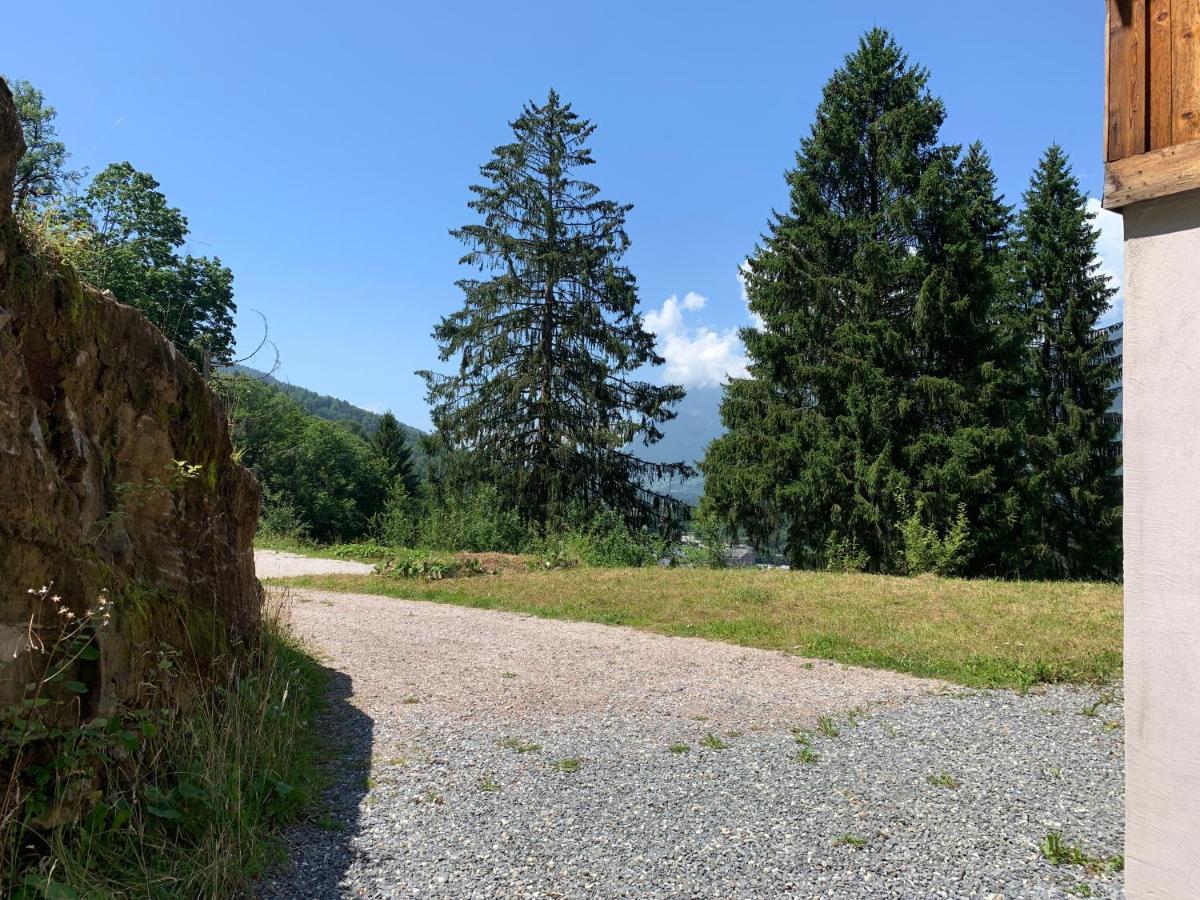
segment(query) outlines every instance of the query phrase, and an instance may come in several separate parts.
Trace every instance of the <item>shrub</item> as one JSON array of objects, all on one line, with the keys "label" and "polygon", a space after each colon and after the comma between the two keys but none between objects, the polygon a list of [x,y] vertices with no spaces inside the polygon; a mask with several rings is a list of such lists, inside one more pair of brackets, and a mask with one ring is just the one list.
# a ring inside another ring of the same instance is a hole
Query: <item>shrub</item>
[{"label": "shrub", "polygon": [[293,506],[264,484],[261,489],[261,506],[258,533],[262,537],[287,540],[303,544],[309,539],[308,526]]},{"label": "shrub", "polygon": [[680,545],[679,556],[685,565],[713,568],[726,568],[724,549],[727,543],[717,516],[710,510],[701,510],[693,514],[691,525],[697,543]]},{"label": "shrub", "polygon": [[529,532],[520,519],[517,511],[503,504],[496,489],[488,484],[470,490],[451,493],[432,504],[419,530],[419,544],[432,549],[448,551],[493,552],[518,553],[529,541]]},{"label": "shrub", "polygon": [[368,562],[387,557],[395,552],[396,548],[373,541],[366,541],[353,543],[329,545],[321,550],[322,555],[327,555],[340,559],[350,559]]},{"label": "shrub", "polygon": [[971,546],[965,508],[960,506],[957,514],[944,536],[939,534],[936,526],[922,522],[922,505],[918,501],[917,508],[900,525],[904,559],[904,571],[910,575],[930,573],[945,576],[957,574],[963,570],[970,558]]},{"label": "shrub", "polygon": [[373,519],[371,531],[381,543],[395,547],[412,547],[416,543],[419,531],[419,505],[416,497],[410,494],[404,476],[398,476],[393,479],[384,507]]},{"label": "shrub", "polygon": [[631,530],[621,515],[614,510],[606,509],[595,513],[585,524],[568,527],[557,535],[540,540],[531,541],[530,549],[541,557],[546,568],[560,568],[578,564],[597,567],[635,567],[656,565],[661,558],[670,555],[670,546],[663,537],[649,530]]},{"label": "shrub", "polygon": [[869,555],[854,536],[839,536],[831,531],[826,540],[824,550],[824,566],[827,571],[841,573],[856,573],[865,571],[869,562]]},{"label": "shrub", "polygon": [[434,555],[425,551],[414,550],[394,553],[384,560],[376,564],[375,570],[376,574],[385,577],[415,578],[433,581],[449,578],[484,574],[484,569],[476,559]]}]

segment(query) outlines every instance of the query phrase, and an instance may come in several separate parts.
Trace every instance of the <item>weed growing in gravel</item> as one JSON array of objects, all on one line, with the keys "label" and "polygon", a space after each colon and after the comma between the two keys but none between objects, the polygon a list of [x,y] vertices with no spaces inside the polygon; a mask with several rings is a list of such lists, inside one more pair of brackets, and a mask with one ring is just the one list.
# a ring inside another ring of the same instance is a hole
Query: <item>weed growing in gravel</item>
[{"label": "weed growing in gravel", "polygon": [[423,802],[438,805],[444,804],[445,800],[443,795],[434,789],[430,788],[425,791],[421,796],[413,798],[413,802],[419,804]]},{"label": "weed growing in gravel", "polygon": [[819,760],[819,755],[810,747],[806,745],[802,745],[799,749],[797,753],[793,754],[791,758],[795,761],[803,763],[814,763]]},{"label": "weed growing in gravel", "polygon": [[411,705],[421,703],[420,699],[414,696],[408,696],[403,699],[402,703],[406,705]]},{"label": "weed growing in gravel", "polygon": [[1121,854],[1110,857],[1093,857],[1086,854],[1080,846],[1065,843],[1060,831],[1052,831],[1044,838],[1039,847],[1041,853],[1045,859],[1055,866],[1067,864],[1082,866],[1091,874],[1122,871],[1124,867],[1124,858]]},{"label": "weed growing in gravel", "polygon": [[571,774],[578,772],[581,767],[581,761],[577,758],[566,758],[558,761],[554,764],[556,769],[562,773]]},{"label": "weed growing in gravel", "polygon": [[1081,883],[1067,890],[1070,892],[1080,897],[1088,898],[1093,896],[1093,892],[1090,886],[1086,883]]},{"label": "weed growing in gravel", "polygon": [[529,742],[517,737],[509,737],[499,741],[499,746],[519,753],[540,752],[542,748],[540,744]]},{"label": "weed growing in gravel", "polygon": [[1112,703],[1114,699],[1110,694],[1103,694],[1096,701],[1080,710],[1080,715],[1091,718],[1098,717],[1100,708]]},{"label": "weed growing in gravel", "polygon": [[686,754],[690,752],[690,746],[683,743],[676,743],[669,746],[669,751],[674,754]]},{"label": "weed growing in gravel", "polygon": [[834,719],[830,716],[826,715],[822,715],[818,721],[818,726],[822,733],[831,738],[836,737],[841,733]]},{"label": "weed growing in gravel", "polygon": [[1122,722],[1118,720],[1113,720],[1104,722],[1104,730],[1110,732],[1122,728]]},{"label": "weed growing in gravel", "polygon": [[507,671],[502,673],[502,677],[506,679],[514,679],[518,677],[516,672]]},{"label": "weed growing in gravel", "polygon": [[833,846],[840,846],[861,847],[867,844],[867,839],[850,833],[845,833],[836,837],[833,842]]},{"label": "weed growing in gravel", "polygon": [[715,734],[709,733],[700,741],[701,746],[710,749],[719,751],[729,749],[731,745],[725,742]]},{"label": "weed growing in gravel", "polygon": [[865,717],[867,711],[864,706],[856,706],[849,710],[847,714],[847,718],[848,724],[852,727],[858,727],[861,719]]},{"label": "weed growing in gravel", "polygon": [[954,789],[960,787],[960,781],[948,772],[943,771],[938,773],[928,775],[927,780],[932,786]]},{"label": "weed growing in gravel", "polygon": [[488,792],[497,792],[501,790],[502,785],[490,777],[486,775],[479,779],[478,786],[481,791]]},{"label": "weed growing in gravel", "polygon": [[735,739],[742,736],[743,732],[736,730],[731,730],[726,733],[726,736],[731,739]]}]

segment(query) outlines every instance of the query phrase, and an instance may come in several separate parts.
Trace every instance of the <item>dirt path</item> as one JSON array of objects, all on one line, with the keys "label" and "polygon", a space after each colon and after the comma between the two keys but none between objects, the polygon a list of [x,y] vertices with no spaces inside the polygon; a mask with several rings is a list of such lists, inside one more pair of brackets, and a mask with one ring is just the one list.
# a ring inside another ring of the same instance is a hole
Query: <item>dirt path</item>
[{"label": "dirt path", "polygon": [[[291,591],[294,630],[334,669],[334,702],[321,728],[341,750],[328,820],[291,835],[293,869],[264,884],[261,895],[291,897],[874,896],[886,884],[885,896],[1062,896],[1082,875],[1044,863],[1036,846],[1052,826],[1098,851],[1120,843],[1120,742],[1095,721],[1057,712],[1095,698],[1066,688],[1049,697],[1021,698],[1007,692],[963,693],[936,682],[696,639],[657,636],[626,628],[545,620],[504,612],[360,595]],[[1120,884],[1108,876],[1089,885],[1096,896],[1114,896]],[[319,560],[273,561],[313,572]],[[954,789],[933,783],[933,773],[951,773]]]},{"label": "dirt path", "polygon": [[255,563],[256,573],[259,578],[272,578],[322,574],[369,574],[374,567],[369,564],[348,560],[319,559],[286,552],[260,549],[255,551]]}]

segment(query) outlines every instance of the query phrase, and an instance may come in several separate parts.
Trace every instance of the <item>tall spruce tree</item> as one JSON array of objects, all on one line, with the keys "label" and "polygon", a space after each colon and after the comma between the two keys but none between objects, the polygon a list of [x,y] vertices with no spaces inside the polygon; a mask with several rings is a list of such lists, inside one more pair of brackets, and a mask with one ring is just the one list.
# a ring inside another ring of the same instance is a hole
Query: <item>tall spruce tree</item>
[{"label": "tall spruce tree", "polygon": [[1099,234],[1064,150],[1054,144],[1044,153],[1023,200],[1015,258],[1017,283],[1028,350],[1029,399],[1026,418],[1028,469],[1024,484],[1023,545],[1026,557],[1025,574],[1032,577],[1111,578],[1120,575],[1122,510],[1120,416],[1113,409],[1123,371],[1116,326],[1099,325],[1115,292],[1099,269],[1096,245]]},{"label": "tall spruce tree", "polygon": [[448,451],[467,461],[464,479],[489,483],[530,522],[544,528],[576,504],[613,508],[635,525],[655,524],[680,514],[680,503],[647,487],[652,481],[690,474],[684,463],[652,463],[640,459],[630,445],[660,440],[660,425],[676,415],[671,407],[685,395],[681,386],[655,386],[636,377],[641,367],[662,364],[651,335],[643,329],[634,277],[621,261],[629,242],[623,225],[630,206],[599,198],[599,188],[577,177],[578,170],[594,163],[586,143],[595,129],[552,91],[543,105],[528,103],[512,125],[514,142],[498,147],[481,171],[486,183],[472,186],[475,197],[469,205],[483,220],[451,232],[468,247],[461,263],[479,268],[483,277],[460,280],[465,306],[440,322],[433,332],[443,361],[458,357],[458,373],[448,377],[425,372],[435,427]]},{"label": "tall spruce tree", "polygon": [[[902,568],[901,521],[915,512],[935,531],[946,531],[963,506],[976,522],[985,499],[996,486],[993,449],[1003,438],[991,428],[994,269],[1006,224],[984,157],[976,150],[960,165],[957,149],[938,144],[944,106],[927,91],[928,72],[910,62],[886,31],[870,31],[826,85],[813,128],[788,175],[790,208],[776,217],[749,263],[746,292],[762,326],[743,330],[751,374],[728,384],[721,413],[728,432],[712,443],[701,467],[706,477],[705,506],[759,542],[781,528],[794,564],[820,563],[830,556],[865,554],[870,569]],[[985,253],[984,233],[998,245]]]},{"label": "tall spruce tree", "polygon": [[376,429],[370,436],[369,443],[386,466],[388,475],[393,482],[398,479],[402,482],[408,496],[414,498],[418,496],[419,482],[413,463],[412,454],[405,434],[394,414],[389,411],[381,415]]},{"label": "tall spruce tree", "polygon": [[917,254],[927,262],[927,273],[919,291],[913,317],[913,351],[916,356],[912,422],[915,430],[905,449],[905,467],[913,481],[913,504],[923,525],[942,532],[961,509],[970,528],[969,559],[960,560],[961,572],[1011,575],[1010,551],[1020,504],[1017,486],[1020,454],[1020,383],[1013,373],[1021,364],[1020,346],[1005,327],[1005,312],[1010,301],[1006,267],[1013,215],[998,193],[989,155],[975,142],[956,166],[944,156],[926,178],[921,198],[925,210]]}]

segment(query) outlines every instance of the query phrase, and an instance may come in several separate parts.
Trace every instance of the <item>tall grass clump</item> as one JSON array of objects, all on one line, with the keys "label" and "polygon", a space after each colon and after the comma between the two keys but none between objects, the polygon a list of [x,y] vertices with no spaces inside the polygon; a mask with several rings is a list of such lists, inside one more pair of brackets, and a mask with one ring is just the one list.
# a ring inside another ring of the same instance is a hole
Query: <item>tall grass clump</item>
[{"label": "tall grass clump", "polygon": [[135,701],[96,718],[79,718],[87,685],[70,679],[81,662],[97,658],[96,637],[106,610],[98,605],[77,619],[60,608],[62,623],[29,634],[36,670],[21,702],[5,710],[0,725],[0,791],[0,849],[5,877],[0,894],[20,898],[121,897],[212,897],[233,895],[280,856],[276,828],[297,815],[315,797],[318,785],[317,742],[310,724],[324,693],[325,672],[289,634],[277,613],[268,617],[259,635],[213,668],[221,674],[204,680],[187,669],[179,652],[161,647]]},{"label": "tall grass clump", "polygon": [[653,531],[632,529],[619,513],[611,509],[604,509],[587,518],[580,514],[573,516],[571,522],[555,533],[549,533],[543,538],[532,537],[526,549],[542,558],[545,568],[561,568],[579,565],[595,567],[636,567],[656,565],[660,559],[671,556],[672,545],[665,537]]},{"label": "tall grass clump", "polygon": [[528,540],[529,533],[516,510],[504,504],[495,488],[489,485],[480,485],[469,491],[447,493],[431,504],[417,531],[419,545],[430,550],[478,552],[520,552]]}]

